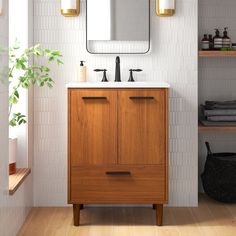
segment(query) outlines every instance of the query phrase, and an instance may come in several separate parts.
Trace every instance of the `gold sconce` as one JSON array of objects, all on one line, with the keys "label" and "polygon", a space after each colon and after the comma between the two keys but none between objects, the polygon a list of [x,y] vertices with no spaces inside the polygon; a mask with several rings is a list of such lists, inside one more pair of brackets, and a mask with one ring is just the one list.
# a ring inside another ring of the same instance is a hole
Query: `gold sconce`
[{"label": "gold sconce", "polygon": [[2,15],[3,9],[3,0],[0,0],[0,15]]},{"label": "gold sconce", "polygon": [[158,16],[173,16],[175,13],[175,9],[176,5],[175,0],[156,0],[156,12]]},{"label": "gold sconce", "polygon": [[78,16],[80,12],[80,0],[61,0],[61,14],[64,16],[70,17],[74,16]]}]

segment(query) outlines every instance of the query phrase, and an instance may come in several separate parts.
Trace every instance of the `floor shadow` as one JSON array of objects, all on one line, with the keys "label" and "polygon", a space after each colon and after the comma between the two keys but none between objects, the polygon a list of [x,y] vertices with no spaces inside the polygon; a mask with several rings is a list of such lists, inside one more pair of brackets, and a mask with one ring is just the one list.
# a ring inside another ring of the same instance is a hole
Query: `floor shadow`
[{"label": "floor shadow", "polygon": [[157,224],[156,223],[156,217],[155,212],[156,211],[151,208],[144,208],[138,207],[140,208],[126,207],[127,208],[119,207],[109,208],[86,208],[85,209],[81,211],[81,220],[80,218],[81,225],[113,225],[120,226],[125,225],[123,226],[132,225],[140,225],[138,226],[146,225],[148,226]]},{"label": "floor shadow", "polygon": [[[236,226],[236,204],[227,204],[215,201],[204,194],[199,194],[199,207],[182,207],[178,208],[166,207],[164,209],[163,226],[179,226],[199,224],[209,226],[217,226],[223,224],[226,226],[228,225],[232,225]],[[80,218],[81,225],[103,225],[110,226],[108,225],[125,226],[129,225],[146,226],[156,226],[156,212],[152,208],[144,207],[110,207],[92,208],[88,207],[81,211],[81,220]],[[234,210],[229,210],[231,206]]]}]

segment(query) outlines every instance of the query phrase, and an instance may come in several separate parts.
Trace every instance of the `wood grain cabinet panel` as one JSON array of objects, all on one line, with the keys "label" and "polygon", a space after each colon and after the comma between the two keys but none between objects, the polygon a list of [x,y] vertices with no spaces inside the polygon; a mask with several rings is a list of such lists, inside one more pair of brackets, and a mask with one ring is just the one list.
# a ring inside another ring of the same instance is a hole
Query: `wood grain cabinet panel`
[{"label": "wood grain cabinet panel", "polygon": [[124,90],[118,92],[118,121],[119,132],[118,140],[119,144],[118,148],[119,150],[119,157],[118,164],[166,164],[166,132],[167,128],[166,109],[166,103],[165,90],[163,89],[148,90],[138,89],[132,90]]},{"label": "wood grain cabinet panel", "polygon": [[115,164],[117,161],[117,91],[105,90],[85,90],[71,89],[70,92],[70,138],[69,144],[71,153],[70,164],[73,166],[78,166],[84,164],[90,165],[107,164]]},{"label": "wood grain cabinet panel", "polygon": [[84,166],[72,168],[71,177],[71,186],[72,190],[71,195],[71,202],[81,202],[86,204],[107,203],[134,203],[145,204],[149,203],[151,204],[155,202],[166,201],[165,176],[166,178],[165,168],[162,166],[152,166],[114,165],[112,166],[100,166],[98,167]]},{"label": "wood grain cabinet panel", "polygon": [[79,226],[79,215],[82,208],[83,204],[153,204],[157,215],[157,225],[162,225],[163,209],[163,204],[168,203],[168,89],[75,89],[70,88],[68,94],[68,203],[73,204],[74,220],[74,225]]}]

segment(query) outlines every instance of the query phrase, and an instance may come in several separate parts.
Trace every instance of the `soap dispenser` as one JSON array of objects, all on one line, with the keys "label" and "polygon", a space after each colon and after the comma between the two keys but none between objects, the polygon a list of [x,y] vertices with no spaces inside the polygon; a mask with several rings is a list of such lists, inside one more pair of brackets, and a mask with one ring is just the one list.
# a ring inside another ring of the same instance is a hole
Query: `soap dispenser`
[{"label": "soap dispenser", "polygon": [[78,74],[78,82],[85,82],[86,80],[86,66],[84,65],[85,61],[80,61],[80,64]]},{"label": "soap dispenser", "polygon": [[223,48],[227,48],[225,49],[231,48],[231,40],[229,36],[228,38],[228,34],[227,29],[229,28],[225,27],[224,29],[222,41],[223,45]]},{"label": "soap dispenser", "polygon": [[223,40],[221,36],[220,37],[220,33],[218,29],[215,29],[215,35],[213,39],[214,45],[214,50],[221,50],[223,45]]}]

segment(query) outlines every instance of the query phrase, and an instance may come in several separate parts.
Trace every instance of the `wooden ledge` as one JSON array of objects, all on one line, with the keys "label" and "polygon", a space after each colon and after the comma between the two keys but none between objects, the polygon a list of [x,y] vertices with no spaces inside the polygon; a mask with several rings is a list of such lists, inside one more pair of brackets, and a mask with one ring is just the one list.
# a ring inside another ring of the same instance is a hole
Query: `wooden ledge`
[{"label": "wooden ledge", "polygon": [[199,51],[199,57],[236,57],[236,51]]},{"label": "wooden ledge", "polygon": [[199,133],[215,132],[231,133],[229,132],[235,133],[236,131],[236,126],[204,126],[201,124],[200,123],[198,127]]},{"label": "wooden ledge", "polygon": [[20,186],[24,181],[29,174],[31,173],[31,169],[27,168],[19,168],[17,169],[15,174],[9,176],[9,194],[12,195],[13,195]]}]

